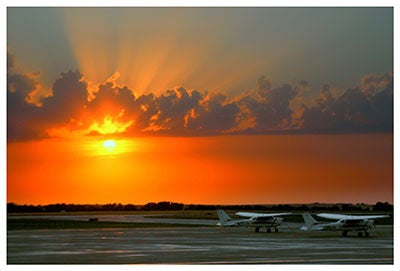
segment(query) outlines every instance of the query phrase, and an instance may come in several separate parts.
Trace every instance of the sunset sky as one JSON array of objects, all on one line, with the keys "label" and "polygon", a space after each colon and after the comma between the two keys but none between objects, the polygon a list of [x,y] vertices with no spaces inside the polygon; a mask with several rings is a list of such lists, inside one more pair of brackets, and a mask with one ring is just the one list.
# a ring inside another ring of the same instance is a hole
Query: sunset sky
[{"label": "sunset sky", "polygon": [[358,203],[393,202],[393,8],[364,8],[172,8],[150,7],[98,8],[37,8],[7,7],[7,202],[23,204],[78,203],[124,203],[141,204],[160,201],[209,204],[309,203],[316,202],[343,203]]}]

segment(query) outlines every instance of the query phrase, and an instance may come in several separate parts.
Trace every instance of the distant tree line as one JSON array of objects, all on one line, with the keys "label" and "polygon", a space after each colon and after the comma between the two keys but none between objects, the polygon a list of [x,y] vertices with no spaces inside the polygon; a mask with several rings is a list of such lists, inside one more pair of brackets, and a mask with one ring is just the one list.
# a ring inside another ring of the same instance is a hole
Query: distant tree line
[{"label": "distant tree line", "polygon": [[152,210],[183,210],[184,208],[184,204],[180,203],[175,203],[164,201],[163,202],[153,203],[155,202],[148,203],[141,208],[141,210],[151,211]]},{"label": "distant tree line", "polygon": [[393,205],[392,205],[387,202],[383,203],[381,202],[377,202],[373,207],[373,211],[393,211]]},{"label": "distant tree line", "polygon": [[185,205],[182,203],[164,201],[156,203],[151,202],[144,205],[140,205],[126,204],[126,205],[114,203],[110,204],[96,204],[92,205],[88,204],[64,204],[66,203],[43,205],[20,205],[13,203],[7,203],[7,213],[25,213],[48,212],[80,212],[103,211],[139,211],[182,210],[214,210],[218,209],[233,210],[266,211],[271,211],[312,212],[330,211],[331,212],[366,212],[370,211],[379,212],[393,212],[393,205],[387,202],[378,202],[374,205],[358,204],[323,204],[317,203],[298,205],[281,204],[273,205],[209,205],[195,204]]}]

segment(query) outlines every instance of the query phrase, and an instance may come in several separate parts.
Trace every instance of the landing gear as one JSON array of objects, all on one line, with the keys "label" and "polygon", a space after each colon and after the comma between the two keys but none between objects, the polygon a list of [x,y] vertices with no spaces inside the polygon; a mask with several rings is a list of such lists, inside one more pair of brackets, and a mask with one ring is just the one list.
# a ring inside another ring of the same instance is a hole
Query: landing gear
[{"label": "landing gear", "polygon": [[[370,236],[369,232],[365,231],[364,230],[364,234],[362,231],[357,231],[357,236],[360,237],[360,238],[366,236],[364,237],[368,237]],[[343,237],[347,237],[348,231],[343,231],[342,234]]]},{"label": "landing gear", "polygon": [[[370,235],[368,231],[364,231],[364,233],[361,231],[357,231],[357,236],[360,237],[360,238],[366,236],[364,237],[369,237]],[[348,231],[343,231],[342,234],[343,237],[347,237]]]},{"label": "landing gear", "polygon": [[[276,232],[276,233],[280,231],[279,230],[278,228],[268,228],[264,227],[264,230],[265,228],[267,233]],[[255,227],[255,232],[258,233],[260,232],[261,228],[262,227]]]}]

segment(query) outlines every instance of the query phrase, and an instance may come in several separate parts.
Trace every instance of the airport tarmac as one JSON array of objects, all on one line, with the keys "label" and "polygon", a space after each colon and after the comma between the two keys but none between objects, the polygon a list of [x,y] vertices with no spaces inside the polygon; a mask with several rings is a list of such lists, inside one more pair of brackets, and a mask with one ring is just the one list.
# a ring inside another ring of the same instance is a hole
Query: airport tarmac
[{"label": "airport tarmac", "polygon": [[291,224],[289,229],[284,227],[277,233],[255,232],[251,228],[188,227],[164,228],[96,229],[68,230],[12,230],[7,232],[7,264],[14,264],[393,264],[393,226],[379,225],[376,229],[371,231],[371,237],[357,238],[354,233],[348,237],[341,237],[341,232],[306,232],[298,230],[298,225]]}]

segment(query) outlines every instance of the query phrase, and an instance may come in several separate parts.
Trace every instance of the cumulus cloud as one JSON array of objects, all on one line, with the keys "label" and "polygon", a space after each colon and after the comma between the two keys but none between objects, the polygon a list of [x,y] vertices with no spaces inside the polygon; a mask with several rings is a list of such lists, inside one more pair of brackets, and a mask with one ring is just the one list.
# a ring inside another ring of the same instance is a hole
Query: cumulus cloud
[{"label": "cumulus cloud", "polygon": [[211,135],[235,133],[261,133],[322,132],[326,133],[369,132],[390,132],[393,128],[393,74],[389,73],[382,75],[371,74],[361,78],[359,86],[344,91],[342,95],[336,95],[337,89],[330,85],[324,85],[316,97],[310,97],[310,85],[306,80],[274,87],[270,80],[260,77],[254,90],[244,92],[234,97],[218,92],[203,92],[177,87],[166,90],[158,95],[152,93],[137,95],[128,86],[116,84],[117,72],[102,83],[88,82],[80,71],[70,71],[61,74],[52,87],[52,95],[40,98],[38,104],[29,99],[39,86],[38,77],[19,71],[16,67],[16,60],[12,54],[8,54],[7,69],[7,133],[9,141],[33,139],[70,134],[88,135],[117,134],[124,136],[136,136],[145,134],[192,135]]},{"label": "cumulus cloud", "polygon": [[38,119],[39,108],[36,105],[29,103],[29,96],[36,91],[39,83],[30,75],[19,72],[16,66],[15,56],[7,51],[7,136],[8,140],[24,140],[34,138],[44,137],[46,135],[40,127],[35,123]]},{"label": "cumulus cloud", "polygon": [[87,104],[87,91],[85,82],[81,81],[83,75],[78,71],[69,71],[66,73],[62,73],[60,78],[55,81],[53,88],[53,95],[42,99],[41,101],[42,105],[42,118],[51,124],[60,124],[67,123],[72,119],[78,118]]},{"label": "cumulus cloud", "polygon": [[182,87],[178,87],[172,90],[166,90],[165,92],[155,99],[155,103],[154,104],[157,108],[157,113],[152,117],[151,122],[152,126],[161,128],[159,130],[174,130],[178,131],[184,129],[186,124],[184,123],[187,121],[185,118],[189,111],[194,110],[198,110],[200,101],[202,97],[200,93],[196,91],[189,91]]},{"label": "cumulus cloud", "polygon": [[361,79],[361,83],[359,87],[347,89],[343,94],[336,99],[333,98],[329,86],[324,86],[320,93],[319,97],[315,99],[315,105],[310,107],[303,105],[302,120],[302,128],[307,131],[330,132],[334,132],[338,133],[345,132],[386,132],[393,131],[393,74],[388,73],[381,76],[375,75],[368,75]]},{"label": "cumulus cloud", "polygon": [[293,112],[290,107],[290,102],[297,94],[297,90],[288,83],[276,88],[272,88],[271,82],[263,77],[258,80],[257,95],[251,95],[243,96],[237,103],[243,107],[247,111],[250,116],[254,118],[255,124],[251,129],[258,132],[265,132],[291,128],[292,124],[292,114]]},{"label": "cumulus cloud", "polygon": [[187,127],[189,130],[196,131],[200,133],[209,134],[215,134],[222,133],[230,129],[236,125],[236,116],[239,112],[239,108],[237,104],[229,102],[228,103],[227,96],[221,93],[210,93],[205,95],[194,110],[194,117],[191,117],[188,122]]}]

